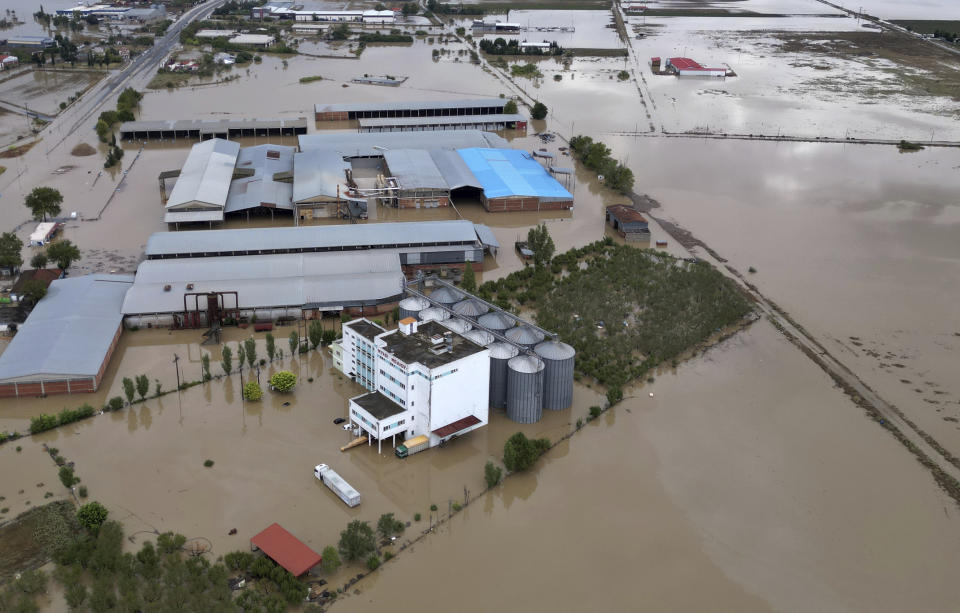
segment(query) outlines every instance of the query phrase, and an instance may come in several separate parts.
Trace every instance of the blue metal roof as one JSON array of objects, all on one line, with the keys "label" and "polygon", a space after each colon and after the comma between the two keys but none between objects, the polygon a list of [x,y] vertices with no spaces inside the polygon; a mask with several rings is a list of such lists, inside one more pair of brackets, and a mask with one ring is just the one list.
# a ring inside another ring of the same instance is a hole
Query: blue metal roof
[{"label": "blue metal roof", "polygon": [[538,197],[545,200],[572,200],[573,196],[558,182],[526,151],[509,149],[468,148],[456,150],[470,170],[482,185],[486,198],[493,198],[519,196]]}]

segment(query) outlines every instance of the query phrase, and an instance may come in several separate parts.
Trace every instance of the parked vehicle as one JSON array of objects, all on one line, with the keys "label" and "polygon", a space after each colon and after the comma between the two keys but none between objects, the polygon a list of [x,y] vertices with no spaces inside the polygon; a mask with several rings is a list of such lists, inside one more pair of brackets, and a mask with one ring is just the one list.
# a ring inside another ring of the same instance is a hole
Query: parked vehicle
[{"label": "parked vehicle", "polygon": [[314,476],[330,489],[345,503],[350,507],[355,507],[359,505],[361,501],[361,495],[341,477],[326,464],[322,464],[315,466]]},{"label": "parked vehicle", "polygon": [[425,435],[421,435],[408,440],[395,448],[395,455],[399,458],[404,458],[429,448],[429,437]]}]

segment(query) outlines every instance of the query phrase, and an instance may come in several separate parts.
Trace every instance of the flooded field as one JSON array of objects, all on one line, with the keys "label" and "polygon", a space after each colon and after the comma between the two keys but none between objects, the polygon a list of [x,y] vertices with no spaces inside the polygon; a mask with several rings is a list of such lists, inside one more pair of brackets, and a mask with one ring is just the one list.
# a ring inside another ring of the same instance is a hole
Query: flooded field
[{"label": "flooded field", "polygon": [[956,585],[944,580],[945,570],[958,561],[957,508],[936,489],[926,472],[877,426],[866,426],[859,410],[833,389],[833,383],[783,340],[770,325],[760,322],[744,333],[658,379],[570,440],[568,453],[548,456],[536,474],[515,477],[468,507],[463,515],[362,583],[361,591],[333,610],[364,611],[428,592],[467,611],[485,611],[522,604],[531,610],[662,611],[718,610],[737,611],[904,611],[919,605],[928,610],[949,610],[960,594]]},{"label": "flooded field", "polygon": [[74,96],[102,78],[104,73],[99,71],[33,70],[24,73],[16,78],[0,83],[0,100],[49,115],[57,115],[60,103],[67,103],[69,97]]},{"label": "flooded field", "polygon": [[[524,30],[509,37],[517,37],[521,41],[541,42],[540,41],[556,42],[564,48],[616,49],[623,46],[615,29],[609,26],[613,24],[612,12],[604,10],[512,10],[504,17],[496,17],[503,21],[520,24]],[[573,28],[573,32],[536,31],[542,27]],[[483,38],[494,39],[504,34],[483,34]],[[470,22],[464,21],[469,31]]]}]

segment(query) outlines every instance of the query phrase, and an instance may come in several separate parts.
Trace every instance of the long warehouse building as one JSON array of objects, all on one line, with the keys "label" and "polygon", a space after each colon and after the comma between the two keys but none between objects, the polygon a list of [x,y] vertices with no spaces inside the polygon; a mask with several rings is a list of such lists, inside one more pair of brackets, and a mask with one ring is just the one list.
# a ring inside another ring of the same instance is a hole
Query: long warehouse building
[{"label": "long warehouse building", "polygon": [[323,104],[315,105],[315,121],[339,121],[372,118],[430,117],[451,116],[499,115],[504,113],[504,108],[509,101],[504,98],[485,98],[477,99],[435,101],[373,102],[353,103]]}]

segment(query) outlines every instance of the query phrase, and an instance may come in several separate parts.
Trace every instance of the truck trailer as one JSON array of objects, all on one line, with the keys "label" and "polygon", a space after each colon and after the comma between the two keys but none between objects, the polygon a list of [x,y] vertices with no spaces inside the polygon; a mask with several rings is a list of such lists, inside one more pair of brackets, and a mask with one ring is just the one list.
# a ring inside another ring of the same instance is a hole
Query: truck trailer
[{"label": "truck trailer", "polygon": [[331,490],[346,504],[350,507],[355,507],[359,505],[361,501],[361,495],[341,477],[326,464],[321,464],[316,466],[314,471],[315,477],[319,480]]},{"label": "truck trailer", "polygon": [[429,448],[429,437],[425,435],[421,435],[408,440],[395,448],[395,455],[399,458],[404,458]]}]

